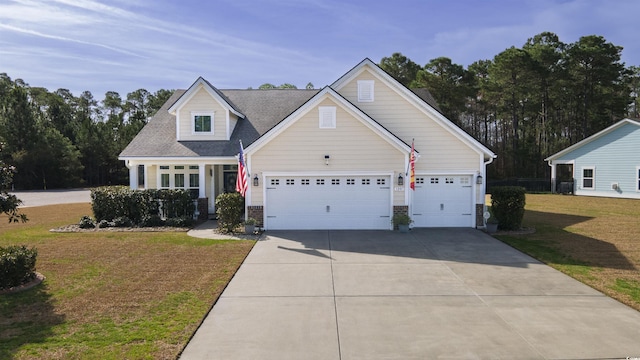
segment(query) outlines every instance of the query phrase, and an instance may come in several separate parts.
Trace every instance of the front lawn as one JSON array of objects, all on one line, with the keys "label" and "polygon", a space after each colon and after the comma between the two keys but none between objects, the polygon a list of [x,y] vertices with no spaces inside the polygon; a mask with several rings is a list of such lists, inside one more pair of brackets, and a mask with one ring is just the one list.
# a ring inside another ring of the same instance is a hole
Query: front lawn
[{"label": "front lawn", "polygon": [[542,194],[527,194],[523,226],[536,228],[536,233],[527,235],[496,235],[497,238],[525,252],[559,270],[596,289],[640,311],[640,200]]},{"label": "front lawn", "polygon": [[0,217],[0,246],[24,244],[38,248],[37,271],[47,276],[44,284],[19,294],[0,295],[0,358],[33,359],[175,359],[253,246],[254,241],[228,241],[197,239],[182,233],[105,232],[89,233],[50,233],[49,229],[79,221],[80,216],[91,213],[90,204],[68,204],[23,209],[31,221],[24,224],[8,224],[5,217]]}]

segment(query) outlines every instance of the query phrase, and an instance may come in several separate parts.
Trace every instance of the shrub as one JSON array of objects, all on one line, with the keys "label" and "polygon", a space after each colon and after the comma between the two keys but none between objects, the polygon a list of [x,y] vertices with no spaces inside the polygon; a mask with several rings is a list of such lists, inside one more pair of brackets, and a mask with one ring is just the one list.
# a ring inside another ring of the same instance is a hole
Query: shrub
[{"label": "shrub", "polygon": [[491,211],[498,221],[498,228],[502,230],[517,230],[521,228],[522,220],[524,215],[525,201],[525,190],[523,187],[507,186],[497,187],[492,188],[491,200],[492,202]]},{"label": "shrub", "polygon": [[98,224],[99,229],[100,228],[105,228],[112,227],[115,225],[107,220],[100,220]]},{"label": "shrub", "polygon": [[[92,209],[96,220],[99,224],[104,221],[117,223],[121,226],[142,225],[150,220],[155,216],[161,216],[160,210],[165,218],[181,217],[194,217],[195,207],[189,191],[184,189],[138,190],[133,190],[125,186],[109,186],[96,188],[91,191]],[[127,218],[132,225],[124,225],[119,218]]]},{"label": "shrub", "polygon": [[80,220],[79,225],[80,228],[85,229],[95,228],[97,226],[96,225],[93,219],[89,216],[84,215]]},{"label": "shrub", "polygon": [[35,276],[35,270],[37,251],[34,247],[30,249],[23,245],[19,246],[0,247],[0,288],[9,288],[20,285],[34,278]]},{"label": "shrub", "polygon": [[244,198],[238,193],[225,193],[219,195],[216,199],[215,203],[216,207],[216,213],[218,217],[218,226],[221,231],[226,232],[233,232],[242,222],[242,215],[244,208]]},{"label": "shrub", "polygon": [[182,216],[184,217],[176,217],[170,218],[166,220],[166,226],[173,227],[185,227],[185,228],[193,226],[194,222],[193,218]]},{"label": "shrub", "polygon": [[113,220],[113,225],[116,227],[131,227],[133,224],[131,220],[128,217],[124,216],[120,216],[122,217],[118,217]]},{"label": "shrub", "polygon": [[165,225],[165,221],[158,215],[147,215],[142,218],[140,225],[142,227],[156,227],[163,226]]}]

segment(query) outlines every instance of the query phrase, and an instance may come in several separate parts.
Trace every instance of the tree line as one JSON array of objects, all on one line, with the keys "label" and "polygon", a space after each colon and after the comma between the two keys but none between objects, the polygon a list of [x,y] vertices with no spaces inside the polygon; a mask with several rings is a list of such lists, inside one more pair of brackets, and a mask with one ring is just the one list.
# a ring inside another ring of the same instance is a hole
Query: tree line
[{"label": "tree line", "polygon": [[128,171],[118,159],[119,154],[153,115],[172,94],[173,90],[162,89],[152,93],[143,88],[130,93],[124,99],[115,91],[108,91],[102,100],[96,100],[89,90],[75,97],[68,89],[61,89],[51,92],[41,87],[32,87],[20,79],[13,80],[4,72],[0,77],[0,163],[9,164],[15,168],[12,186],[16,189],[33,189],[64,188],[113,184],[125,184],[128,180]]},{"label": "tree line", "polygon": [[434,58],[422,67],[398,52],[382,59],[379,66],[409,88],[427,88],[436,100],[443,114],[497,154],[499,158],[488,168],[492,179],[516,177],[523,178],[539,178],[548,177],[549,168],[543,159],[589,136],[626,117],[639,118],[640,68],[636,66],[626,67],[621,60],[622,47],[612,44],[600,36],[585,36],[570,44],[563,43],[555,33],[543,32],[527,40],[521,48],[511,47],[498,54],[491,60],[478,60],[466,68],[445,57]]},{"label": "tree line", "polygon": [[[490,179],[548,177],[549,167],[543,162],[544,158],[595,133],[625,117],[640,118],[640,66],[626,66],[621,61],[621,48],[596,35],[585,36],[570,44],[563,43],[555,33],[543,32],[527,40],[523,46],[507,48],[490,60],[479,60],[466,67],[453,63],[448,57],[437,57],[422,67],[399,52],[381,59],[380,66],[408,88],[428,88],[445,116],[495,152],[499,156],[489,168]],[[88,90],[75,97],[67,88],[51,92],[41,87],[32,87],[20,79],[13,80],[5,73],[0,73],[0,161],[15,167],[13,182],[16,189],[37,189],[124,184],[128,182],[128,172],[117,156],[175,90],[162,89],[153,93],[141,88],[123,98],[115,91],[108,91],[102,100],[97,100]],[[297,88],[286,83],[279,86],[264,83],[259,89]],[[305,88],[314,88],[310,82]]]}]

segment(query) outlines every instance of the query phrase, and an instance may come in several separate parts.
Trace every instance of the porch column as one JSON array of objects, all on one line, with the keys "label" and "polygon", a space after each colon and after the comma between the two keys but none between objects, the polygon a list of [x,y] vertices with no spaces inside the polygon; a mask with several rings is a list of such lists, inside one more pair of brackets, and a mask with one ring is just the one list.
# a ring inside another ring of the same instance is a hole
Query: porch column
[{"label": "porch column", "polygon": [[205,170],[206,164],[200,162],[199,167],[199,198],[206,198],[206,190],[205,192],[206,186],[206,174]]},{"label": "porch column", "polygon": [[138,188],[138,169],[136,164],[131,163],[131,161],[127,161],[126,165],[129,170],[130,180],[130,189],[134,190]]}]

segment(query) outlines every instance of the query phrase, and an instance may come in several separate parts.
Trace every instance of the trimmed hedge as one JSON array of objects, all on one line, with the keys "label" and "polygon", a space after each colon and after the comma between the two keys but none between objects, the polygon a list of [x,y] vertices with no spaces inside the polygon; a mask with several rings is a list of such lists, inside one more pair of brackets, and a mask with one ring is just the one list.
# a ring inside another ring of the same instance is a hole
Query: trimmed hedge
[{"label": "trimmed hedge", "polygon": [[514,186],[500,186],[492,188],[491,199],[492,202],[491,211],[498,221],[498,228],[502,230],[520,230],[525,209],[525,188]]},{"label": "trimmed hedge", "polygon": [[30,249],[24,245],[18,246],[0,247],[0,289],[15,287],[35,278],[35,268],[37,255],[37,251],[34,247]]},{"label": "trimmed hedge", "polygon": [[233,193],[224,193],[217,196],[215,201],[216,209],[216,213],[218,217],[218,227],[221,231],[231,233],[242,223],[242,215],[244,208],[244,198],[239,193],[235,192]]},{"label": "trimmed hedge", "polygon": [[116,226],[143,226],[150,223],[159,223],[160,218],[170,219],[175,218],[193,218],[195,207],[189,190],[179,189],[163,189],[133,190],[125,186],[108,186],[95,188],[91,191],[92,207],[96,222],[101,228],[104,223],[110,223]]}]

